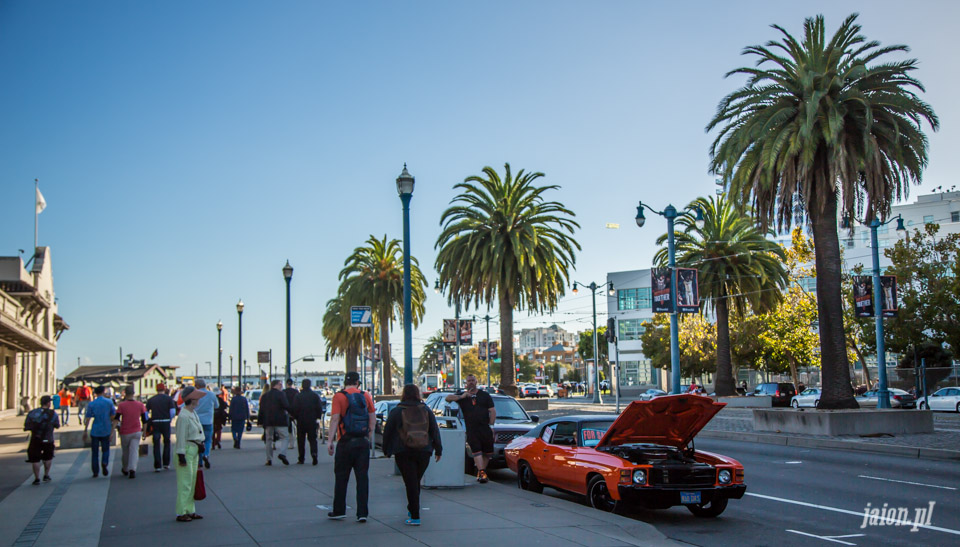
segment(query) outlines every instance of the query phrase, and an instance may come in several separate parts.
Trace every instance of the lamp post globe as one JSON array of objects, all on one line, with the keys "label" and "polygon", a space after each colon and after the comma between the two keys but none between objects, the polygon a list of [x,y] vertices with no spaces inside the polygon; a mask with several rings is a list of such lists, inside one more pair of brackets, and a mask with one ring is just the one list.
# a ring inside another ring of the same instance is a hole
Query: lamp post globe
[{"label": "lamp post globe", "polygon": [[[408,171],[405,162],[403,170],[396,180],[397,191],[402,203],[403,213],[403,313],[404,335],[404,385],[413,383],[412,339],[411,294],[410,225],[410,217],[409,206],[415,184],[415,179]],[[392,391],[392,386],[385,386],[385,389]]]}]

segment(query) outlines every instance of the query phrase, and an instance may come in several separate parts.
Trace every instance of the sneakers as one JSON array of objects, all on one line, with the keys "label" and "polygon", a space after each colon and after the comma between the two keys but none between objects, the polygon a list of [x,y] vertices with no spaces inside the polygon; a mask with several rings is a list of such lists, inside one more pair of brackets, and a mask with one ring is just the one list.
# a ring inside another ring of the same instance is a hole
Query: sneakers
[{"label": "sneakers", "polygon": [[122,469],[121,471],[124,476],[126,476],[128,475],[128,471],[126,469]]},{"label": "sneakers", "polygon": [[300,459],[298,459],[297,463],[298,465],[302,465],[304,464],[304,460]]},{"label": "sneakers", "polygon": [[267,460],[265,464],[267,466],[272,466],[272,460]]},{"label": "sneakers", "polygon": [[136,475],[136,472],[132,470],[128,472],[128,478],[130,479],[134,479]]},{"label": "sneakers", "polygon": [[359,523],[366,523],[367,521],[367,517],[365,516],[358,516],[355,520]]},{"label": "sneakers", "polygon": [[285,455],[281,454],[279,456],[278,454],[278,459],[285,465],[289,465],[289,461],[286,457]]},{"label": "sneakers", "polygon": [[48,482],[52,480],[50,476],[49,475],[45,475],[42,480],[45,482]]},{"label": "sneakers", "polygon": [[35,479],[32,483],[32,485],[39,485],[41,482],[41,480],[37,478],[35,478]]},{"label": "sneakers", "polygon": [[412,526],[418,526],[422,525],[420,519],[419,519],[410,518],[406,519],[404,523],[407,525]]},{"label": "sneakers", "polygon": [[102,474],[105,476],[109,475],[108,474],[108,468],[107,464],[102,464],[101,466]]},{"label": "sneakers", "polygon": [[165,470],[170,470],[170,466],[168,465],[164,465],[163,468]]},{"label": "sneakers", "polygon": [[340,520],[344,519],[346,515],[342,514],[338,515],[331,511],[331,512],[328,513],[328,519],[333,520]]},{"label": "sneakers", "polygon": [[209,457],[205,457],[204,456],[203,461],[204,468],[209,469],[210,469],[210,462],[208,458]]},{"label": "sneakers", "polygon": [[487,474],[484,470],[480,470],[478,473],[477,478],[478,483],[487,483],[489,479],[488,478]]},{"label": "sneakers", "polygon": [[161,468],[159,467],[155,467],[154,469],[155,473],[157,473],[161,472]]},{"label": "sneakers", "polygon": [[316,466],[317,464],[318,466],[318,459],[315,455],[312,460],[312,465]]}]

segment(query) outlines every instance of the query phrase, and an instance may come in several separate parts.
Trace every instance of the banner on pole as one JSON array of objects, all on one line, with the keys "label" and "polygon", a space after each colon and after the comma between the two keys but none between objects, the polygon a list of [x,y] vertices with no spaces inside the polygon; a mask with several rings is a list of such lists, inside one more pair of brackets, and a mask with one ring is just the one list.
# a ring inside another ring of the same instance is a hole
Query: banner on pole
[{"label": "banner on pole", "polygon": [[698,270],[690,268],[677,268],[677,309],[679,313],[699,313],[698,275]]},{"label": "banner on pole", "polygon": [[490,341],[489,344],[489,356],[491,360],[495,360],[499,358],[498,351],[498,341]]},{"label": "banner on pole", "polygon": [[486,353],[487,353],[486,349],[489,343],[485,340],[478,344],[478,358],[481,360],[486,360]]},{"label": "banner on pole", "polygon": [[898,312],[898,293],[897,280],[896,276],[880,276],[881,288],[881,305],[883,317],[895,317]]},{"label": "banner on pole", "polygon": [[652,303],[652,313],[673,313],[673,303],[670,297],[672,281],[671,270],[668,268],[652,268],[651,273]]},{"label": "banner on pole", "polygon": [[454,319],[444,319],[443,326],[443,344],[457,345],[458,331],[459,331],[459,345],[472,345],[472,321],[463,319],[459,321],[459,329],[457,327],[457,321]]},{"label": "banner on pole", "polygon": [[855,316],[863,318],[874,316],[873,293],[873,280],[871,276],[855,276],[854,279],[853,289]]},{"label": "banner on pole", "polygon": [[465,320],[461,319],[459,331],[460,343],[461,346],[469,346],[473,344],[472,337],[472,320]]},{"label": "banner on pole", "polygon": [[456,319],[443,319],[443,344],[456,344],[457,340],[457,336]]}]

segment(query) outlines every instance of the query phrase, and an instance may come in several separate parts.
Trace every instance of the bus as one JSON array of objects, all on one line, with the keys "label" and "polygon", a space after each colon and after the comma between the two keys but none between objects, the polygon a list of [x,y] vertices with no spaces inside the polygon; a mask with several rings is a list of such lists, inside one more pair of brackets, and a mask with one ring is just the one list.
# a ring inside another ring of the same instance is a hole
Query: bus
[{"label": "bus", "polygon": [[436,391],[444,386],[444,382],[440,373],[426,373],[419,376],[418,383],[424,397],[427,395]]}]

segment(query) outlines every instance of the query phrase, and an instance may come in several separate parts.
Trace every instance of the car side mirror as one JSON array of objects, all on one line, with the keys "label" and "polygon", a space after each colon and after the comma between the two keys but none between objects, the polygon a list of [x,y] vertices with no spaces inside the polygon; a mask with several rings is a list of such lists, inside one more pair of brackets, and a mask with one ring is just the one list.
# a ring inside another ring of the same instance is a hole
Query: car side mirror
[{"label": "car side mirror", "polygon": [[539,422],[539,416],[537,415],[531,415],[530,418],[532,422],[537,423]]}]

